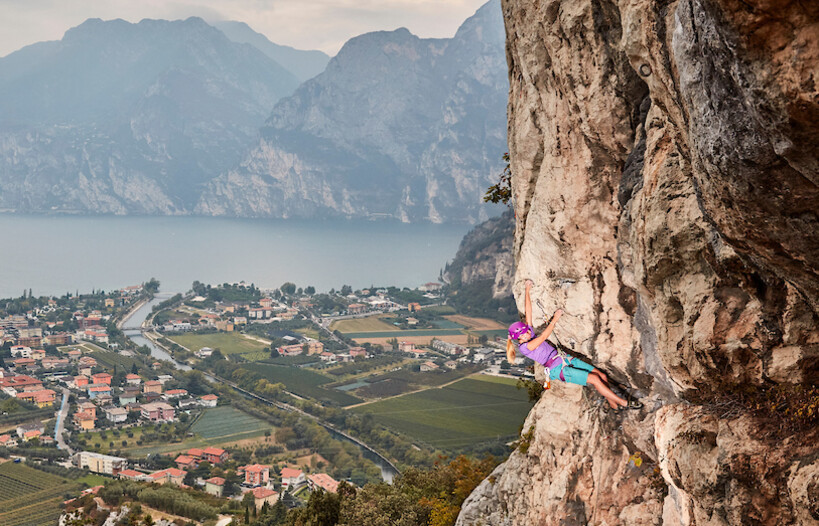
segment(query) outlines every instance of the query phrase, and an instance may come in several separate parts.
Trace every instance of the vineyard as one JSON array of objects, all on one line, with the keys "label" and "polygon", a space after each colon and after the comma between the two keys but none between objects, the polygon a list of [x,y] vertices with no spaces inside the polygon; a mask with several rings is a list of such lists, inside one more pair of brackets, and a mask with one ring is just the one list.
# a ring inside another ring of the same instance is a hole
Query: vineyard
[{"label": "vineyard", "polygon": [[69,496],[75,496],[81,487],[79,483],[20,464],[8,462],[0,464],[0,523],[4,526],[35,526],[55,524],[61,512],[60,505]]}]

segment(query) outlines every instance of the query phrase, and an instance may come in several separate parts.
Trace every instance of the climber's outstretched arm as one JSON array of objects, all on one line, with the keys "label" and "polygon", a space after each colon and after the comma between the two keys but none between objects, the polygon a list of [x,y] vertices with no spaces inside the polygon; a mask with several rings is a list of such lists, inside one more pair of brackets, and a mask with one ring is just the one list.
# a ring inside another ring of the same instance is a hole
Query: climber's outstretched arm
[{"label": "climber's outstretched arm", "polygon": [[533,350],[540,346],[552,333],[557,322],[562,315],[563,311],[558,309],[555,313],[552,319],[548,325],[541,334],[526,344],[529,350]]},{"label": "climber's outstretched arm", "polygon": [[525,285],[525,300],[524,298],[526,325],[532,326],[533,322],[532,309],[532,304],[530,295],[530,291],[533,283],[532,280],[527,279]]}]

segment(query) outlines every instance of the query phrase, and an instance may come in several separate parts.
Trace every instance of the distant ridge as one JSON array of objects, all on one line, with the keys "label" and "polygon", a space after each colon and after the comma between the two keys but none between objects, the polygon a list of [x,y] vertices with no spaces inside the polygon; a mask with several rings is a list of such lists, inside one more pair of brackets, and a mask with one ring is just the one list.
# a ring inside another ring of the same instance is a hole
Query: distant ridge
[{"label": "distant ridge", "polygon": [[317,50],[301,50],[271,42],[267,37],[255,31],[244,22],[234,21],[213,22],[214,27],[218,28],[231,40],[238,43],[246,43],[254,46],[288,70],[302,82],[315,76],[323,71],[330,59],[329,55]]}]

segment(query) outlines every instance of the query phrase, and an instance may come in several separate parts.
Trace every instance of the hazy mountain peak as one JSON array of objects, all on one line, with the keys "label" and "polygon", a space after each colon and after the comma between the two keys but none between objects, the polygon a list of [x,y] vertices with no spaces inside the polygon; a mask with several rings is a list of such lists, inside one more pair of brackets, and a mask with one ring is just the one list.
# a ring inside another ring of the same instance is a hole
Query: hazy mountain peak
[{"label": "hazy mountain peak", "polygon": [[280,64],[294,75],[301,81],[307,80],[322,72],[331,58],[324,53],[316,50],[302,50],[272,42],[264,35],[255,31],[245,22],[233,21],[223,21],[212,24],[222,32],[231,40],[238,43],[248,44],[253,46]]}]

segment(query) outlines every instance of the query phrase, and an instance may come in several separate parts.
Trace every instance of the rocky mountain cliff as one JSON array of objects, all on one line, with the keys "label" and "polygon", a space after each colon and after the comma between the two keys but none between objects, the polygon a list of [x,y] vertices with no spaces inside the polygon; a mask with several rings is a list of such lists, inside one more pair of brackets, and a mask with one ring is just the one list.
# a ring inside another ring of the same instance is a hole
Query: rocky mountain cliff
[{"label": "rocky mountain cliff", "polygon": [[297,77],[254,47],[232,42],[221,32],[196,17],[182,21],[144,20],[136,25],[120,20],[90,20],[66,32],[62,40],[31,45],[0,59],[0,209],[20,211],[75,211],[97,213],[186,213],[196,203],[203,184],[238,163],[275,103],[298,87]]},{"label": "rocky mountain cliff", "polygon": [[448,284],[449,302],[457,307],[462,312],[478,316],[487,316],[496,319],[518,319],[512,291],[514,268],[513,260],[514,218],[513,210],[509,209],[500,216],[492,218],[476,226],[463,239],[453,260],[447,264],[442,278]]},{"label": "rocky mountain cliff", "polygon": [[493,0],[468,19],[451,39],[420,39],[405,29],[370,33],[349,40],[323,73],[301,85],[294,95],[278,104],[262,130],[259,144],[238,167],[211,183],[195,209],[199,214],[288,217],[383,217],[407,220],[478,222],[487,218],[494,209],[480,202],[482,194],[502,168],[501,156],[506,150],[505,103],[508,86],[503,49],[504,32],[498,2]]},{"label": "rocky mountain cliff", "polygon": [[539,325],[558,307],[566,310],[555,331],[561,340],[643,398],[645,409],[621,414],[606,413],[592,389],[558,383],[546,391],[525,422],[520,447],[466,500],[458,525],[607,524],[696,525],[757,524],[817,524],[819,517],[818,393],[819,363],[819,109],[819,4],[721,0],[545,1],[504,0],[510,90],[508,119],[513,192],[517,213],[514,243],[516,299],[522,311],[523,278],[535,279],[533,294],[547,312],[534,311]]}]

